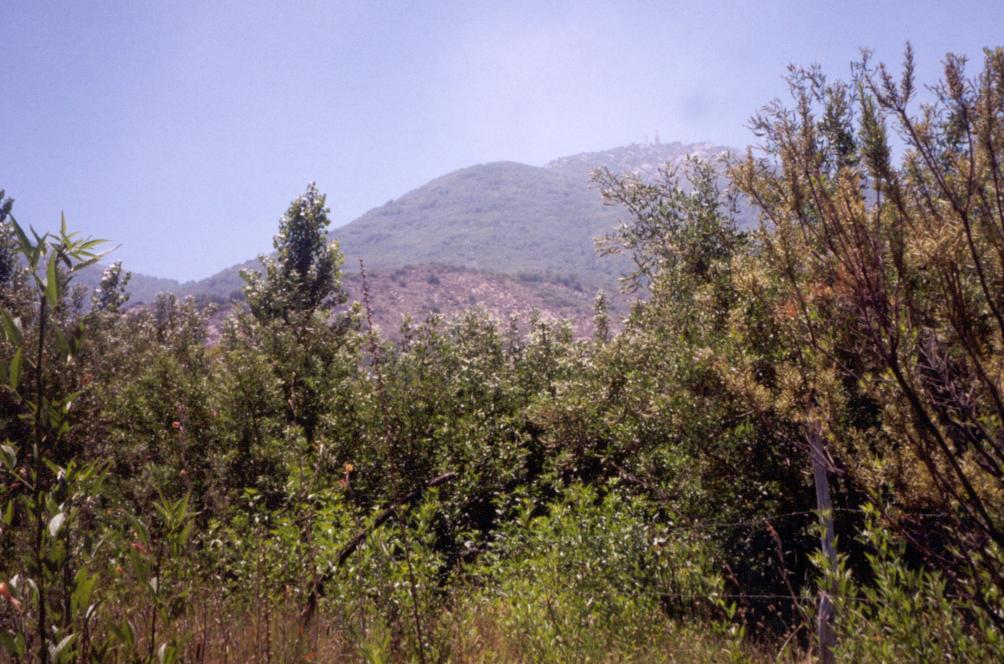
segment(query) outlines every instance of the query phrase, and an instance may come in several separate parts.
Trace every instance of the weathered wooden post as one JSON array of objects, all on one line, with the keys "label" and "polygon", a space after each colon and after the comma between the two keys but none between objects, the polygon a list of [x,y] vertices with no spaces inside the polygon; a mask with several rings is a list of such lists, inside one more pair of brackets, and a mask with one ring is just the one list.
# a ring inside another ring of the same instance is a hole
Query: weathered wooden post
[{"label": "weathered wooden post", "polygon": [[[829,460],[825,450],[825,443],[818,423],[814,422],[809,424],[807,433],[816,495],[817,507],[823,528],[821,543],[828,566],[828,573],[836,569],[837,559],[834,543],[834,526],[829,483]],[[817,631],[820,653],[820,663],[825,664],[835,664],[833,650],[836,644],[836,637],[834,625],[835,613],[830,592],[829,581],[820,589],[817,618]]]}]

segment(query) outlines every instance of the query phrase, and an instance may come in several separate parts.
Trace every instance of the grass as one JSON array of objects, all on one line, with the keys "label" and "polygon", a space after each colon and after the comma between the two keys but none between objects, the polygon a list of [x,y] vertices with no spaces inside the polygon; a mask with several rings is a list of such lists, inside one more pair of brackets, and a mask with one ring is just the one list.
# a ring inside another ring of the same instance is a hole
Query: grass
[{"label": "grass", "polygon": [[[190,602],[183,617],[175,623],[173,632],[185,642],[177,661],[205,664],[266,664],[292,662],[420,662],[410,623],[401,615],[402,624],[390,625],[385,617],[365,610],[351,611],[323,610],[305,630],[302,626],[300,608],[293,595],[282,593],[277,597],[260,601],[250,609],[237,607],[218,597],[204,597]],[[809,662],[804,653],[790,653],[780,661],[774,658],[773,650],[745,645],[738,650],[730,640],[700,624],[677,623],[659,615],[650,616],[650,623],[635,626],[644,637],[628,642],[602,631],[573,633],[544,646],[512,627],[513,621],[504,602],[463,602],[456,608],[445,610],[428,622],[432,633],[426,642],[426,661],[465,664],[498,664],[511,662],[674,663],[742,661],[749,662]],[[132,607],[122,614],[137,619],[145,613]],[[547,624],[549,616],[541,615],[540,621]]]}]

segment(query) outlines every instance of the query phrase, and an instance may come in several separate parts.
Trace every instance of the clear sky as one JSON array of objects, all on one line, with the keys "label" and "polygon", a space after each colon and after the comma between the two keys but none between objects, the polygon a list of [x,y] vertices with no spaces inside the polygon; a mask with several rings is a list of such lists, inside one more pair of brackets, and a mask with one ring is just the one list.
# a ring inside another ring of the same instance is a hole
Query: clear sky
[{"label": "clear sky", "polygon": [[821,63],[830,75],[845,76],[860,47],[873,47],[878,59],[897,65],[906,39],[915,44],[922,81],[931,81],[945,52],[952,50],[979,59],[982,47],[1004,44],[1004,1],[736,2],[546,2],[379,2],[78,1],[1,0],[0,15],[0,186],[16,199],[15,216],[40,228],[52,227],[64,209],[72,227],[123,244],[115,255],[137,272],[184,279],[199,278],[267,250],[281,212],[311,179],[326,192],[336,226],[445,172],[476,163],[507,159],[540,165],[557,156],[648,140],[710,141],[742,147],[753,139],[744,124],[759,106],[785,93],[781,77],[789,63]]}]

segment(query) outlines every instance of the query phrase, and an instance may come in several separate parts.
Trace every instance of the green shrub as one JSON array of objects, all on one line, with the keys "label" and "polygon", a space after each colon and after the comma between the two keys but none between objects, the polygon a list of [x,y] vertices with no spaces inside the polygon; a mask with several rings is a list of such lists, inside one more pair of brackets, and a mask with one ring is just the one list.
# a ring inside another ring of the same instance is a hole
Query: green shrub
[{"label": "green shrub", "polygon": [[[1004,637],[984,608],[989,606],[999,617],[1004,609],[1000,592],[986,579],[967,578],[967,573],[961,570],[951,586],[939,572],[907,565],[905,557],[905,544],[876,522],[876,513],[870,509],[869,524],[859,538],[870,551],[867,555],[872,581],[866,584],[856,580],[842,559],[832,579],[838,636],[837,656],[839,661],[865,664],[873,662],[981,662],[1004,661]],[[990,545],[984,555],[1000,557],[1000,550]]]},{"label": "green shrub", "polygon": [[741,635],[741,630],[729,630],[722,622],[722,580],[711,568],[711,559],[701,538],[682,537],[654,518],[653,510],[611,492],[601,499],[595,489],[575,484],[564,491],[542,514],[529,499],[514,507],[514,518],[506,523],[472,575],[472,582],[481,588],[458,614],[490,614],[518,651],[511,653],[519,661],[609,661],[613,659],[653,659],[653,648],[665,646],[668,635],[687,628],[671,622],[671,616],[687,617],[684,622],[703,620],[715,625],[719,655],[733,651],[731,638]]}]

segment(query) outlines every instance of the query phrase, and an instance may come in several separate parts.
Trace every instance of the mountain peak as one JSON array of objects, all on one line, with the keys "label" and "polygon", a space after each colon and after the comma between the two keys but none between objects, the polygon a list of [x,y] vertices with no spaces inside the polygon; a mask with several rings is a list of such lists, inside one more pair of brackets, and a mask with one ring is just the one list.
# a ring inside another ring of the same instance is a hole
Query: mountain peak
[{"label": "mountain peak", "polygon": [[680,142],[653,142],[651,143],[634,143],[601,151],[580,153],[558,158],[547,163],[544,168],[575,178],[587,180],[595,169],[606,168],[618,174],[635,174],[645,179],[649,179],[657,175],[659,169],[667,164],[680,165],[689,157],[696,157],[708,160],[714,159],[728,153],[736,153],[735,149],[707,142],[685,144]]}]

